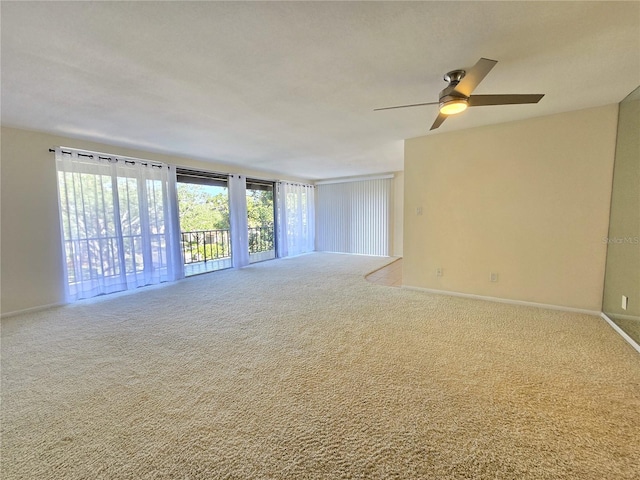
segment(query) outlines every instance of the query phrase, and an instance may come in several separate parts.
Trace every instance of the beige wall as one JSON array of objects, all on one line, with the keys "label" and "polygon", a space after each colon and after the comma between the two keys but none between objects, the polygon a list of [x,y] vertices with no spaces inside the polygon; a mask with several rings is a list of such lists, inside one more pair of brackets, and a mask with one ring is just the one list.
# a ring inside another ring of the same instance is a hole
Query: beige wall
[{"label": "beige wall", "polygon": [[[232,166],[157,154],[18,129],[2,127],[0,167],[1,182],[0,299],[0,313],[8,313],[62,302],[64,297],[56,179],[54,156],[48,150],[56,145],[148,159],[182,166],[227,173],[240,173],[257,178],[274,179],[274,174],[240,169]],[[301,181],[305,179],[277,177],[288,180]]]},{"label": "beige wall", "polygon": [[392,244],[391,255],[399,257],[403,256],[403,239],[404,203],[404,172],[399,171],[394,173],[393,195],[392,206],[392,232],[391,236],[392,240]]},{"label": "beige wall", "polygon": [[[640,87],[620,104],[617,143],[609,231],[608,235],[609,239],[606,270],[603,310],[613,319],[621,316],[629,320],[635,319],[634,339],[640,342],[638,321],[640,317],[640,137]],[[628,307],[625,311],[621,305],[622,295],[628,296]]]},{"label": "beige wall", "polygon": [[[601,310],[606,246],[602,240],[607,234],[616,131],[617,104],[602,107],[449,133],[438,134],[407,140],[405,146],[404,285],[599,311]],[[498,272],[498,282],[490,282],[490,272]],[[436,268],[443,268],[443,277],[436,277]],[[420,206],[422,215],[415,213]]]}]

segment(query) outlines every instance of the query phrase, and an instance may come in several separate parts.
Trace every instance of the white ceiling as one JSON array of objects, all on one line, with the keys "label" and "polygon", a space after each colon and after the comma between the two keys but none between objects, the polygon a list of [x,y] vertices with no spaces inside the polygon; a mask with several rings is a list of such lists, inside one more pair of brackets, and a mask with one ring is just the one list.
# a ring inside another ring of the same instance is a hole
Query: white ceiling
[{"label": "white ceiling", "polygon": [[[618,102],[640,84],[640,2],[377,2],[1,2],[2,124],[113,144],[231,164],[309,179],[336,177],[403,170],[403,139],[585,108]],[[439,130],[429,133],[438,106],[372,112],[377,107],[437,100],[438,92],[447,85],[441,78],[449,70],[471,66],[482,56],[500,61],[474,93],[546,93],[538,105],[475,108],[447,120]]]}]

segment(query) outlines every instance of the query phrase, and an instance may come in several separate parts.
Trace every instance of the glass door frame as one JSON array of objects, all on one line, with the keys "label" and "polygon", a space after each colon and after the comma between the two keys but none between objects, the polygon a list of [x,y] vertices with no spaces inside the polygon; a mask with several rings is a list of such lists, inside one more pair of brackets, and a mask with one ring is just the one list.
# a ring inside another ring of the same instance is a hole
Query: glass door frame
[{"label": "glass door frame", "polygon": [[[232,267],[232,252],[230,242],[230,228],[222,229],[208,229],[185,232],[181,222],[180,229],[180,239],[183,265],[185,276],[190,276],[225,269]],[[227,207],[230,213],[230,201],[228,193],[228,183],[229,175],[179,167],[175,170],[177,174],[177,184],[191,184],[209,186],[215,186],[227,188]],[[178,210],[180,216],[180,203],[178,198]]]},{"label": "glass door frame", "polygon": [[[277,182],[275,181],[252,178],[246,177],[246,185],[247,197],[250,190],[270,190],[272,194],[272,213],[273,217],[272,230],[272,248],[264,252],[269,252],[273,251],[273,256],[268,258],[263,258],[252,261],[250,259],[250,263],[257,263],[263,261],[271,260],[277,258],[278,246],[278,233],[277,196]],[[263,253],[263,251],[251,253],[251,246],[250,235],[248,235],[248,245],[250,257],[257,254]],[[268,188],[251,188],[252,185],[266,187]],[[249,212],[247,207],[247,221]],[[252,231],[250,225],[247,230]]]}]

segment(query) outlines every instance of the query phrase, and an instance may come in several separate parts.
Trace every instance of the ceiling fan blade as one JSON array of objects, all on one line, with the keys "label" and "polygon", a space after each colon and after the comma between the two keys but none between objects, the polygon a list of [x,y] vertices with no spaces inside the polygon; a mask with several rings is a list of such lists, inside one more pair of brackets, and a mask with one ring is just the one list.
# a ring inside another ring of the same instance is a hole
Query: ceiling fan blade
[{"label": "ceiling fan blade", "polygon": [[440,113],[439,114],[430,129],[431,130],[433,130],[437,128],[446,120],[447,116]]},{"label": "ceiling fan blade", "polygon": [[545,94],[510,94],[502,95],[497,94],[497,95],[471,95],[468,100],[469,106],[484,106],[497,105],[520,104],[529,104],[538,103]]},{"label": "ceiling fan blade", "polygon": [[393,109],[422,106],[431,105],[437,105],[440,103],[438,102],[430,102],[426,103],[413,104],[405,105],[395,106],[379,108],[374,109],[374,111],[386,110]]},{"label": "ceiling fan blade", "polygon": [[484,58],[481,58],[472,68],[466,71],[464,76],[460,82],[455,86],[454,90],[463,95],[468,97],[497,63],[497,61]]}]

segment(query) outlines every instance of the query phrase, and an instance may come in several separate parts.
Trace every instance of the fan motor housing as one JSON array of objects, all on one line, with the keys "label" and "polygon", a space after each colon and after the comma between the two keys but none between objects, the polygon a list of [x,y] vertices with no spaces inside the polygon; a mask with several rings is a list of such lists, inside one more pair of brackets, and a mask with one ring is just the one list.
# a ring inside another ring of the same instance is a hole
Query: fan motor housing
[{"label": "fan motor housing", "polygon": [[439,96],[439,100],[440,104],[453,100],[458,99],[469,99],[465,96],[456,91],[455,92],[455,88],[465,75],[467,73],[463,70],[453,70],[444,75],[444,80],[450,84],[440,92]]},{"label": "fan motor housing", "polygon": [[444,80],[451,84],[456,85],[463,79],[467,71],[463,70],[454,70],[449,72],[444,75]]}]

